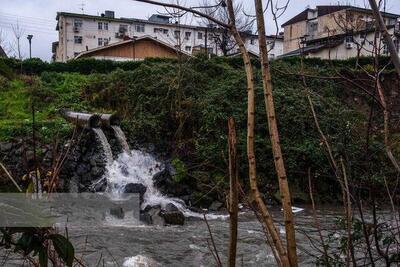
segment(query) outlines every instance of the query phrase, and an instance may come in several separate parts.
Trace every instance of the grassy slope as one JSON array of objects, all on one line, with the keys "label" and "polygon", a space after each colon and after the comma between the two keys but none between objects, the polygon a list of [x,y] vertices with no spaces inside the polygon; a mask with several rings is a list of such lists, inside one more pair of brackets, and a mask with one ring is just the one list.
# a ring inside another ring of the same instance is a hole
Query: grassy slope
[{"label": "grassy slope", "polygon": [[[62,107],[82,111],[116,111],[124,116],[124,130],[130,140],[139,144],[148,143],[154,144],[161,151],[169,153],[184,171],[177,180],[194,185],[200,191],[199,196],[214,188],[221,193],[225,189],[226,165],[226,121],[228,116],[234,116],[237,121],[239,147],[240,177],[246,177],[246,90],[245,77],[239,61],[230,61],[219,58],[211,61],[196,60],[183,66],[184,71],[179,83],[176,74],[179,66],[175,63],[167,62],[144,62],[130,71],[117,70],[107,74],[48,73],[44,72],[31,84],[24,76],[5,84],[4,80],[0,85],[0,140],[5,140],[19,136],[31,135],[31,116],[30,103],[34,92],[38,130],[43,140],[52,139],[57,132],[68,134],[72,127],[59,117],[57,110]],[[294,185],[306,192],[307,179],[306,174],[309,167],[316,172],[316,179],[324,184],[324,191],[331,192],[334,185],[328,164],[305,97],[305,90],[298,76],[284,74],[299,72],[299,64],[295,61],[277,61],[273,63],[274,92],[284,154],[290,179],[294,179]],[[333,145],[335,156],[346,153],[355,171],[353,175],[358,179],[362,179],[365,167],[360,159],[362,148],[359,131],[363,131],[365,117],[342,101],[346,92],[344,87],[333,80],[309,79],[308,82],[321,125]],[[276,181],[267,129],[259,69],[256,69],[256,134],[255,139],[259,181],[263,188],[269,188]],[[328,76],[334,74],[327,63],[317,61],[307,65],[307,72],[312,75]],[[377,158],[372,162],[378,162],[371,169],[384,170],[380,154],[374,152]],[[385,171],[380,171],[378,175],[385,175]],[[213,194],[209,194],[209,198],[213,199]]]}]

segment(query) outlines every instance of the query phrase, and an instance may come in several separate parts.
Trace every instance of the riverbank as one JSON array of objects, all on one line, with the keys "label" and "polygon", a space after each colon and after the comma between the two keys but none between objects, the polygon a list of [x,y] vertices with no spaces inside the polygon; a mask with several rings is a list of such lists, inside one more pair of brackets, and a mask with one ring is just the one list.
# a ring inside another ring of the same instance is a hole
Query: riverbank
[{"label": "riverbank", "polygon": [[[82,111],[119,113],[123,118],[122,128],[132,148],[143,148],[169,163],[172,171],[170,176],[159,181],[158,185],[163,193],[179,197],[191,196],[190,202],[197,207],[208,208],[216,201],[223,205],[228,184],[227,175],[227,131],[226,123],[228,116],[234,116],[237,122],[240,177],[243,187],[247,190],[247,172],[245,140],[246,110],[246,85],[240,59],[211,59],[196,58],[182,63],[169,60],[149,60],[124,65],[112,64],[110,69],[97,67],[107,65],[103,62],[87,64],[72,61],[70,68],[52,65],[26,64],[26,73],[35,75],[29,76],[18,74],[10,80],[1,77],[0,140],[0,156],[19,182],[24,186],[23,175],[32,170],[32,102],[35,110],[38,160],[48,169],[54,160],[53,144],[66,145],[74,129],[59,116],[58,109],[65,108]],[[321,125],[333,146],[335,155],[347,155],[353,171],[352,180],[362,183],[366,175],[364,171],[368,165],[377,183],[383,185],[383,177],[393,176],[384,152],[379,112],[374,116],[370,152],[375,158],[366,163],[363,157],[365,141],[359,138],[365,133],[368,123],[368,96],[345,78],[360,75],[360,70],[354,69],[351,61],[338,63],[316,60],[304,61],[309,87],[305,88],[299,75],[300,63],[298,59],[273,61],[272,65],[274,89],[282,145],[292,192],[295,203],[308,203],[308,168],[312,171],[318,202],[333,202],[341,200],[339,186],[331,171],[305,95],[310,92]],[[256,152],[259,183],[265,197],[271,204],[279,200],[270,146],[261,89],[260,70],[256,67],[257,102],[256,113]],[[79,165],[67,169],[70,175],[64,177],[65,182],[79,172],[82,177],[89,173],[101,175],[101,161],[89,166],[92,156],[80,156],[97,146],[95,139],[88,133],[76,147],[86,150],[73,159]],[[393,80],[390,71],[384,76],[388,95],[392,95]],[[352,79],[364,83],[366,88],[368,84],[363,75]],[[397,104],[394,96],[390,102],[394,108]],[[397,125],[398,118],[394,116],[392,122],[393,126]],[[66,190],[62,182],[59,190]],[[8,181],[3,188],[10,189]],[[399,148],[396,142],[393,147]]]}]

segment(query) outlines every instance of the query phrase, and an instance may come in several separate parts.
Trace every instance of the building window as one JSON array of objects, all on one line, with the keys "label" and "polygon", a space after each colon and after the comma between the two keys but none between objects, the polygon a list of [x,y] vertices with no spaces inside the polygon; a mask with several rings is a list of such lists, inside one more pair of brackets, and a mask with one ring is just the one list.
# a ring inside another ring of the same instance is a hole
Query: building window
[{"label": "building window", "polygon": [[163,29],[163,33],[166,34],[168,34],[169,30],[167,29]]},{"label": "building window", "polygon": [[106,46],[109,44],[109,39],[105,38],[103,38],[103,45]]},{"label": "building window", "polygon": [[366,32],[361,32],[360,35],[360,39],[362,39],[362,40],[366,38]]},{"label": "building window", "polygon": [[98,46],[103,46],[103,38],[98,38]]},{"label": "building window", "polygon": [[254,45],[255,42],[253,38],[250,39],[250,44],[253,45]]},{"label": "building window", "polygon": [[176,39],[180,38],[180,31],[179,30],[175,30],[174,32],[174,36]]},{"label": "building window", "polygon": [[185,32],[185,39],[188,40],[189,40],[191,36],[191,32]]},{"label": "building window", "polygon": [[202,32],[198,32],[198,39],[203,39],[203,33]]},{"label": "building window", "polygon": [[126,33],[128,30],[128,25],[124,24],[120,24],[119,27],[119,32],[124,33]]},{"label": "building window", "polygon": [[74,36],[74,43],[77,44],[82,44],[82,38],[83,40],[82,36]]},{"label": "building window", "polygon": [[83,23],[82,19],[74,19],[74,27],[77,28],[81,28]]},{"label": "building window", "polygon": [[154,33],[158,33],[159,32],[159,28],[154,28]]},{"label": "building window", "polygon": [[103,28],[103,23],[102,22],[98,22],[98,30],[102,30]]},{"label": "building window", "polygon": [[108,30],[108,23],[106,22],[103,23],[103,28],[104,30]]},{"label": "building window", "polygon": [[191,46],[185,46],[185,51],[190,52],[191,52]]},{"label": "building window", "polygon": [[135,24],[135,31],[138,32],[145,32],[145,25],[143,24]]}]

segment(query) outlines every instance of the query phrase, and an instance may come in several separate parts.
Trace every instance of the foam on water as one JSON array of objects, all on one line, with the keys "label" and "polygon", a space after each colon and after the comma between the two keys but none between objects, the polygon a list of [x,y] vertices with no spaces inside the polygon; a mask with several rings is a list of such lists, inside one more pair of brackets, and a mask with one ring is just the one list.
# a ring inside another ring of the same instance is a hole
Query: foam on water
[{"label": "foam on water", "polygon": [[122,266],[125,267],[151,267],[160,266],[160,264],[148,257],[141,255],[136,255],[136,256],[125,258],[125,260]]},{"label": "foam on water", "polygon": [[[134,183],[143,184],[147,189],[144,195],[144,200],[142,204],[142,209],[148,205],[154,206],[159,205],[163,208],[165,208],[167,204],[172,203],[187,217],[194,217],[203,218],[203,215],[189,210],[181,199],[168,197],[162,194],[154,185],[153,180],[153,176],[157,173],[163,170],[164,166],[151,155],[139,150],[131,150],[129,154],[124,152],[118,156],[119,157],[106,167],[107,191],[113,198],[118,199],[122,194],[126,185],[130,183]],[[226,219],[230,215],[222,215],[208,214],[205,216],[209,219]]]}]

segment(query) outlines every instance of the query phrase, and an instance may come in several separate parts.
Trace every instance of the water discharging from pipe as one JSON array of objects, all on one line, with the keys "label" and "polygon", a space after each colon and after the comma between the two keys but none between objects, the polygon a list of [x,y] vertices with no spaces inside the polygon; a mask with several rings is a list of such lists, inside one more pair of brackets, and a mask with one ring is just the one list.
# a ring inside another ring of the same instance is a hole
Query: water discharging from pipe
[{"label": "water discharging from pipe", "polygon": [[[126,153],[120,154],[117,159],[107,166],[105,176],[107,180],[107,192],[111,194],[112,197],[118,198],[124,191],[125,186],[130,183],[134,183],[143,184],[147,189],[144,195],[144,201],[142,204],[142,208],[144,208],[148,205],[154,206],[159,205],[164,209],[168,203],[174,204],[185,216],[202,218],[204,215],[189,210],[181,199],[168,197],[162,194],[153,184],[153,176],[164,169],[163,164],[159,162],[151,155],[139,150],[131,150],[130,154]],[[211,219],[226,218],[226,215],[218,215],[208,214],[207,217]]]},{"label": "water discharging from pipe", "polygon": [[120,127],[116,125],[112,125],[111,127],[114,131],[115,135],[119,142],[124,152],[129,153],[130,153],[130,150],[129,145],[127,141],[126,137],[124,133]]},{"label": "water discharging from pipe", "polygon": [[103,131],[99,128],[92,128],[101,144],[104,154],[107,164],[108,165],[112,164],[113,160],[113,157],[111,148],[109,143]]}]

